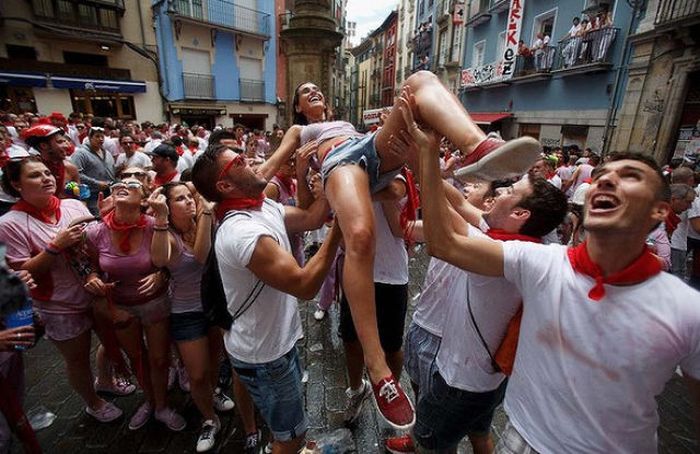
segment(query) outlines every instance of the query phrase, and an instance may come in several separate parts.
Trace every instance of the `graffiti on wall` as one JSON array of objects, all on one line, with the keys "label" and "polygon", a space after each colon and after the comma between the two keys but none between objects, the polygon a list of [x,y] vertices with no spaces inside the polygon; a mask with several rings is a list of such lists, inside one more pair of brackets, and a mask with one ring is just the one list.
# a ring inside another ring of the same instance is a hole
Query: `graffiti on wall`
[{"label": "graffiti on wall", "polygon": [[501,61],[496,62],[462,70],[461,79],[461,84],[463,87],[467,86],[485,84],[483,83],[497,82],[503,78],[503,65]]}]

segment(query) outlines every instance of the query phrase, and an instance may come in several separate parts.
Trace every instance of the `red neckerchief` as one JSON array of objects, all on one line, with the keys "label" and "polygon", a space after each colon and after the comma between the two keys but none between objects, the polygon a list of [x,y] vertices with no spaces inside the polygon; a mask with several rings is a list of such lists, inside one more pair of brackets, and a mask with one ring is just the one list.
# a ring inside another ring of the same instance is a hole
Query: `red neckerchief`
[{"label": "red neckerchief", "polygon": [[407,246],[411,246],[413,242],[411,239],[412,235],[410,231],[407,231],[410,222],[417,220],[417,211],[420,205],[420,198],[413,174],[411,170],[404,166],[402,173],[406,180],[407,192],[407,201],[400,213],[400,223]]},{"label": "red neckerchief", "polygon": [[541,243],[541,239],[536,237],[531,236],[517,233],[509,232],[499,229],[490,229],[485,233],[493,239],[504,241],[509,241],[513,240],[524,241],[528,242]]},{"label": "red neckerchief", "polygon": [[62,159],[57,161],[51,161],[42,159],[42,161],[54,176],[56,180],[56,192],[55,192],[58,197],[63,196],[65,188],[65,163]]},{"label": "red neckerchief", "polygon": [[142,213],[136,223],[127,224],[119,223],[116,219],[114,209],[103,217],[103,221],[108,228],[113,231],[122,233],[122,237],[118,245],[121,252],[129,254],[130,250],[130,238],[133,231],[137,229],[144,229],[147,224],[146,217]]},{"label": "red neckerchief", "polygon": [[595,301],[600,301],[605,295],[605,291],[604,284],[632,284],[644,281],[661,272],[661,265],[658,259],[649,249],[646,245],[641,255],[631,263],[627,267],[620,271],[608,276],[604,276],[599,266],[593,262],[588,253],[587,248],[587,242],[584,242],[579,245],[568,249],[568,254],[569,260],[575,272],[586,275],[595,279],[595,284],[588,294],[589,298]]},{"label": "red neckerchief", "polygon": [[153,182],[154,187],[160,187],[172,181],[178,173],[177,170],[173,171],[173,172],[162,177],[158,174],[154,177]]},{"label": "red neckerchief", "polygon": [[195,145],[187,147],[192,155],[196,154],[196,153],[198,150],[198,146],[193,146]]},{"label": "red neckerchief", "polygon": [[665,220],[665,225],[666,231],[669,236],[673,234],[679,224],[681,219],[674,211],[670,210]]},{"label": "red neckerchief", "polygon": [[[509,376],[512,374],[515,358],[517,352],[519,333],[522,316],[522,300],[520,307],[516,313],[508,323],[504,337],[493,356],[493,358],[498,367],[499,371]],[[541,239],[539,238],[517,233],[507,232],[500,229],[490,229],[486,234],[493,239],[504,241],[516,240],[537,243],[541,243]]]},{"label": "red neckerchief", "polygon": [[[57,224],[61,218],[60,200],[55,196],[51,196],[46,207],[44,209],[40,209],[22,199],[13,205],[11,209],[15,211],[21,211],[26,213],[42,222],[49,224]],[[55,215],[56,221],[55,223],[50,218]]]},{"label": "red neckerchief", "polygon": [[176,151],[180,157],[181,156],[184,154],[185,150],[183,146],[181,145],[176,147]]},{"label": "red neckerchief", "polygon": [[230,198],[218,203],[215,211],[218,220],[221,221],[225,216],[228,211],[234,210],[238,210],[259,209],[262,205],[265,199],[264,193],[262,193],[256,198]]},{"label": "red neckerchief", "polygon": [[275,175],[280,182],[284,187],[288,194],[290,194],[292,197],[296,195],[296,183],[293,178],[285,175],[281,172],[279,172]]}]

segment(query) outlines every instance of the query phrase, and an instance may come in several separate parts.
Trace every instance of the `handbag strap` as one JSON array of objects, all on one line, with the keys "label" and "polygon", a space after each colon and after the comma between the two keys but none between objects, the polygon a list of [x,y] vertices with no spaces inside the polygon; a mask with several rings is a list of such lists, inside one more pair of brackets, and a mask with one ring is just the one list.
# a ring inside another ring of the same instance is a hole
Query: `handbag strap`
[{"label": "handbag strap", "polygon": [[491,365],[496,372],[502,372],[502,371],[491,352],[477,324],[472,310],[471,305],[469,294],[469,282],[467,282],[467,304],[470,317],[474,328],[481,342],[491,361]]}]

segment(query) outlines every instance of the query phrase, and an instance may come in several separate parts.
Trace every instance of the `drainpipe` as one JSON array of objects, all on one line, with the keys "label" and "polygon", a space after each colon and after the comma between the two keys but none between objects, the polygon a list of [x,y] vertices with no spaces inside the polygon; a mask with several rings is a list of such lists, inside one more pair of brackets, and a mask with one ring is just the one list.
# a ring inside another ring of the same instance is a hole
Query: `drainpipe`
[{"label": "drainpipe", "polygon": [[603,148],[601,151],[601,157],[603,157],[609,152],[610,144],[610,138],[608,137],[612,129],[610,125],[617,113],[617,98],[619,93],[623,70],[628,62],[631,52],[630,37],[635,23],[640,11],[638,2],[628,2],[633,10],[628,27],[623,54],[617,67],[616,74],[611,101],[606,118],[603,135]]}]

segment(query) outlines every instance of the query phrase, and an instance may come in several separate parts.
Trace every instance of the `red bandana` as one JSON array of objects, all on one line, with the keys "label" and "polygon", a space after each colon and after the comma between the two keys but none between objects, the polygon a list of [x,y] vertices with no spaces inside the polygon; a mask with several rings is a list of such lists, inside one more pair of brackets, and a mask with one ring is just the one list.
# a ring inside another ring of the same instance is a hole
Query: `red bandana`
[{"label": "red bandana", "polygon": [[137,229],[142,229],[146,227],[147,223],[145,215],[142,213],[136,223],[128,224],[123,224],[118,222],[115,217],[115,210],[112,210],[103,217],[103,221],[110,230],[117,232],[122,232],[122,237],[119,243],[119,248],[122,253],[130,253],[130,238],[133,231]]},{"label": "red bandana", "polygon": [[153,180],[153,184],[155,188],[161,187],[162,186],[170,182],[176,177],[178,173],[177,170],[176,170],[171,173],[162,177],[159,175],[157,173]]},{"label": "red bandana", "polygon": [[407,193],[407,201],[400,213],[400,224],[402,228],[407,246],[411,246],[412,242],[410,239],[412,235],[408,230],[409,222],[417,220],[417,211],[420,205],[420,199],[418,191],[412,171],[406,167],[403,167],[402,173],[406,179]]},{"label": "red bandana", "polygon": [[239,210],[258,209],[262,206],[265,196],[262,192],[257,198],[230,198],[218,203],[216,209],[215,208],[217,218],[220,222],[224,218],[227,212],[233,210]]},{"label": "red bandana", "polygon": [[541,239],[539,238],[517,233],[508,232],[500,229],[488,229],[487,235],[493,239],[497,240],[506,241],[510,241],[514,240],[532,242],[537,243],[541,243]]},{"label": "red bandana", "polygon": [[681,220],[679,216],[674,212],[670,210],[665,220],[665,225],[666,231],[669,236],[673,234],[679,224]]},{"label": "red bandana", "polygon": [[604,276],[599,266],[591,260],[586,247],[588,243],[584,242],[577,246],[568,249],[568,256],[571,264],[575,272],[586,275],[595,279],[595,284],[588,294],[589,298],[595,301],[600,301],[605,295],[605,291],[604,284],[632,284],[641,282],[661,272],[661,264],[657,257],[645,246],[644,250],[641,255],[624,269],[609,276]]},{"label": "red bandana", "polygon": [[40,209],[22,199],[13,205],[11,209],[17,211],[21,211],[26,213],[42,222],[49,224],[54,224],[50,217],[55,216],[56,220],[55,225],[59,222],[61,218],[60,200],[55,196],[51,196],[47,205],[44,209]]}]

